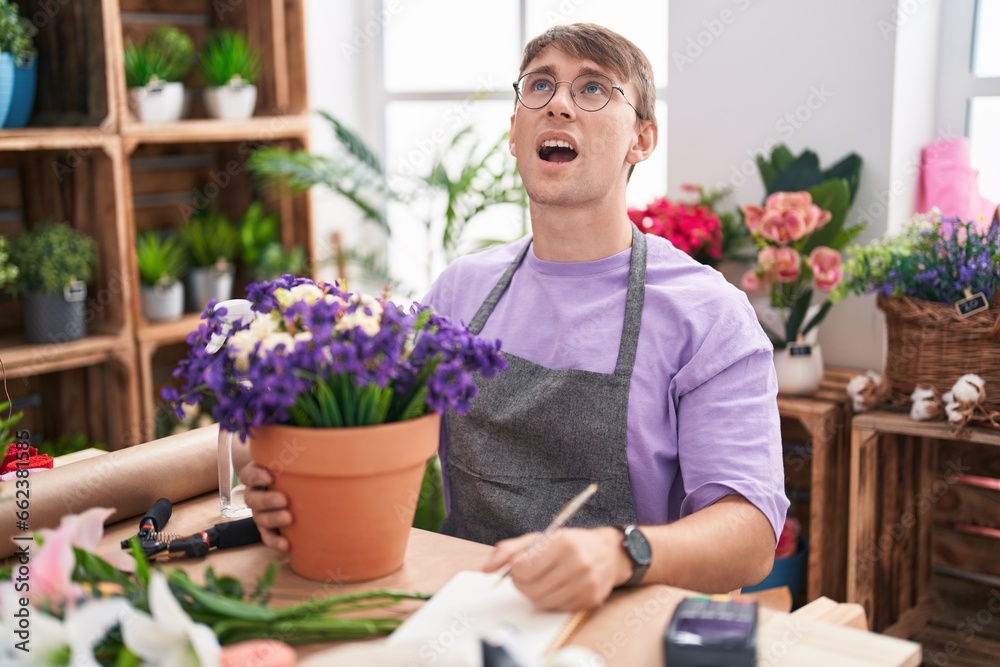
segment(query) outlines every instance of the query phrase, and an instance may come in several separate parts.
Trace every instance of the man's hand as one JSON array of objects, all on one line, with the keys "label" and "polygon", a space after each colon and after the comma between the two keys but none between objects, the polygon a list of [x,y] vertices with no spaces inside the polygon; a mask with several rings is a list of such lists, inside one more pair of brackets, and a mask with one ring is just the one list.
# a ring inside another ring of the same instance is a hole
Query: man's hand
[{"label": "man's hand", "polygon": [[606,600],[615,586],[625,583],[632,575],[632,565],[622,547],[622,532],[613,526],[592,529],[564,528],[533,546],[540,533],[532,533],[499,542],[483,568],[484,572],[494,572],[510,562],[510,574],[516,587],[540,609],[566,611],[573,611],[595,608]]},{"label": "man's hand", "polygon": [[293,519],[288,507],[288,498],[283,494],[268,488],[274,481],[273,475],[265,468],[251,462],[242,468],[239,474],[240,479],[246,486],[244,497],[247,504],[252,510],[254,521],[260,531],[263,543],[272,548],[285,552],[289,550],[288,540],[279,534],[278,529],[292,524]]}]

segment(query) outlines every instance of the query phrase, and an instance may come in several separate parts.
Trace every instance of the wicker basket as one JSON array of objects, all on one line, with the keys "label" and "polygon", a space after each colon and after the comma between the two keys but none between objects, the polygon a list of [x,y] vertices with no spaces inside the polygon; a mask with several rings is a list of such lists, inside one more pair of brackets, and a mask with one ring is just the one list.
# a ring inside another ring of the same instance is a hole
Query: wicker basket
[{"label": "wicker basket", "polygon": [[987,396],[985,407],[1000,410],[1000,297],[998,289],[990,309],[964,318],[958,314],[953,306],[906,297],[878,297],[877,306],[885,313],[888,343],[885,367],[885,374],[892,387],[895,401],[908,402],[916,383],[931,384],[945,394],[964,373],[979,374],[985,382]]}]

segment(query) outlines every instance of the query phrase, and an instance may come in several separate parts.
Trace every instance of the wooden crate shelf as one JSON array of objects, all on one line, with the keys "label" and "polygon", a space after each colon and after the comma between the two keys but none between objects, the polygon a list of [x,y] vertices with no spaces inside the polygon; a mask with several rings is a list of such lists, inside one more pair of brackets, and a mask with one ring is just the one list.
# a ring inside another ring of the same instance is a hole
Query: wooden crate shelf
[{"label": "wooden crate shelf", "polygon": [[[106,424],[88,423],[87,428],[115,448],[150,439],[156,434],[159,390],[185,349],[184,338],[198,326],[199,313],[190,313],[172,323],[148,323],[142,319],[135,253],[136,234],[147,229],[177,228],[185,223],[200,193],[235,221],[255,199],[280,216],[283,242],[288,248],[298,245],[311,255],[311,222],[308,196],[291,197],[257,189],[245,168],[250,152],[263,144],[307,149],[310,122],[306,83],[303,6],[301,0],[244,0],[220,3],[213,0],[79,0],[52,4],[43,0],[15,0],[38,29],[38,94],[28,128],[0,131],[0,235],[10,237],[47,219],[65,220],[98,241],[100,268],[91,285],[88,337],[71,343],[41,346],[24,343],[20,300],[0,292],[0,353],[10,382],[60,386],[60,395],[71,396],[70,386],[84,388],[86,401],[46,400],[44,423],[50,432],[62,410],[68,425],[85,413],[95,420],[107,412]],[[240,122],[206,119],[201,99],[203,85],[193,70],[186,83],[190,109],[184,120],[167,124],[142,124],[128,113],[122,50],[127,39],[142,39],[155,25],[174,25],[191,34],[197,49],[212,28],[245,30],[262,58],[255,117]],[[41,423],[37,397],[32,399],[33,423]],[[233,296],[240,296],[245,278],[238,277]]]},{"label": "wooden crate shelf", "polygon": [[852,421],[848,582],[848,600],[863,604],[875,631],[913,622],[909,611],[929,600],[935,600],[953,591],[934,589],[943,572],[973,580],[990,580],[994,589],[1000,582],[1000,567],[996,566],[997,530],[1000,525],[1000,477],[1000,431],[969,427],[957,431],[945,422],[917,422],[902,413],[879,411],[859,415]]}]

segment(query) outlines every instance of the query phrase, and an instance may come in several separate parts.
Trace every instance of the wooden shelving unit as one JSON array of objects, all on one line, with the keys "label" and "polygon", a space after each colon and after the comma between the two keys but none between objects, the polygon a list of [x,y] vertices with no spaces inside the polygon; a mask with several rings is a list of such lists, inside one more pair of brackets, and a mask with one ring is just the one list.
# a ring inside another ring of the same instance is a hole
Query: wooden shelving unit
[{"label": "wooden shelving unit", "polygon": [[[0,357],[5,365],[11,397],[27,406],[24,427],[49,437],[83,428],[89,438],[116,449],[154,438],[159,411],[159,391],[184,348],[185,337],[198,326],[199,314],[190,312],[176,322],[148,323],[142,316],[134,248],[138,231],[182,227],[195,206],[209,201],[235,220],[256,199],[282,218],[282,242],[311,251],[311,218],[307,196],[289,197],[257,190],[245,167],[248,156],[260,145],[308,148],[309,117],[306,87],[303,8],[301,0],[249,0],[221,3],[211,0],[81,0],[63,5],[41,26],[36,41],[39,57],[38,95],[28,128],[0,131],[0,234],[10,236],[47,219],[66,220],[98,241],[100,268],[90,290],[88,336],[80,341],[50,345],[27,345],[22,337],[20,300],[0,294]],[[142,39],[155,25],[172,25],[190,34],[197,48],[212,28],[244,29],[263,56],[255,117],[240,122],[206,119],[201,100],[201,85],[194,72],[185,83],[191,100],[186,118],[173,124],[143,124],[128,113],[122,53],[125,41]],[[49,5],[38,0],[19,0],[23,16],[35,16]],[[240,296],[246,281],[238,276],[234,296]],[[79,412],[95,415],[81,421]]]}]

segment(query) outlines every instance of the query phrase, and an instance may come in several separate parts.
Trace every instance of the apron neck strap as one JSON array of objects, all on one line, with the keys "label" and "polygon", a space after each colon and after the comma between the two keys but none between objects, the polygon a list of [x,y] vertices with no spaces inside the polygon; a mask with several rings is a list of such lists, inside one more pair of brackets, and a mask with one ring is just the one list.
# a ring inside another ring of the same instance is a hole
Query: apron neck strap
[{"label": "apron neck strap", "polygon": [[[624,320],[622,334],[615,371],[615,375],[630,377],[634,366],[643,308],[647,253],[645,235],[632,223],[632,244]],[[515,272],[523,261],[531,245],[530,238],[506,270],[478,310],[469,326],[469,330],[473,335],[478,335],[509,285]]]}]

